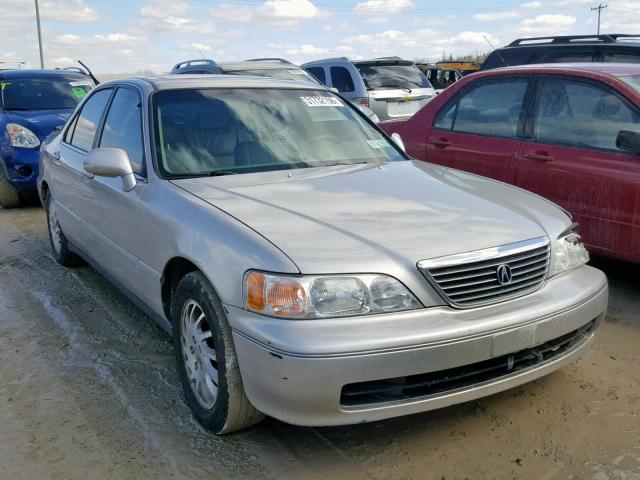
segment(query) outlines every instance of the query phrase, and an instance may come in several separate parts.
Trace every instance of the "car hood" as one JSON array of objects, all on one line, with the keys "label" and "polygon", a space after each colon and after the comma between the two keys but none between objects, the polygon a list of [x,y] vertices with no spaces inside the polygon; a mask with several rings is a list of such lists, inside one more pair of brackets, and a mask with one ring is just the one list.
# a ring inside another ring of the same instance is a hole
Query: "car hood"
[{"label": "car hood", "polygon": [[15,123],[26,127],[42,140],[50,134],[55,128],[64,124],[74,110],[69,109],[62,110],[12,111],[7,112],[7,119],[8,123]]},{"label": "car hood", "polygon": [[566,214],[548,201],[511,186],[459,171],[416,161],[402,161],[377,165],[340,166],[218,177],[172,180],[174,184],[233,216],[259,233],[288,255],[303,273],[358,272],[393,272],[393,266],[408,268],[420,260],[495,246],[543,236],[557,235],[571,222]]}]

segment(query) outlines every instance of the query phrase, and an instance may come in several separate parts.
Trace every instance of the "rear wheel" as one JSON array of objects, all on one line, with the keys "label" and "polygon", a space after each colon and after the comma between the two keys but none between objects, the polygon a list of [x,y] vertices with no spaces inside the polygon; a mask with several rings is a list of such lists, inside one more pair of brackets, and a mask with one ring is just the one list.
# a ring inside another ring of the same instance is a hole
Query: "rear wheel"
[{"label": "rear wheel", "polygon": [[45,204],[47,216],[47,221],[49,237],[53,255],[57,262],[68,267],[78,266],[83,264],[82,259],[77,255],[69,250],[68,246],[68,242],[61,229],[58,218],[56,204],[50,194],[45,198]]},{"label": "rear wheel", "polygon": [[3,209],[7,209],[19,207],[21,205],[21,201],[20,196],[18,191],[8,180],[5,174],[4,170],[0,165],[0,205]]},{"label": "rear wheel", "polygon": [[264,416],[253,407],[246,396],[242,382],[230,328],[220,301],[211,285],[200,272],[192,272],[183,277],[179,283],[172,302],[172,317],[174,332],[174,345],[176,353],[178,370],[186,401],[198,421],[206,428],[217,434],[223,434],[246,428],[262,420]]}]

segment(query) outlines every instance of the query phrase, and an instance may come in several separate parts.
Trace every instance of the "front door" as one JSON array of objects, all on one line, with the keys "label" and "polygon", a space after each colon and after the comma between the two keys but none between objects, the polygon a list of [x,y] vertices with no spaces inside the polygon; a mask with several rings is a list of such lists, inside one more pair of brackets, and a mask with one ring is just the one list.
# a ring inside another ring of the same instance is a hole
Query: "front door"
[{"label": "front door", "polygon": [[426,156],[428,161],[485,176],[514,184],[516,175],[516,159],[521,143],[520,132],[524,121],[523,108],[527,94],[529,80],[519,77],[502,77],[476,83],[460,92],[438,112],[431,130],[426,140]]},{"label": "front door", "polygon": [[142,290],[138,258],[140,248],[138,231],[138,217],[140,210],[140,198],[146,185],[144,164],[141,101],[138,91],[131,87],[119,87],[116,91],[107,112],[105,120],[96,142],[96,148],[119,148],[127,152],[138,182],[134,189],[127,192],[123,190],[121,178],[114,178],[95,176],[88,180],[88,188],[90,193],[89,210],[86,221],[99,239],[97,244],[90,253],[103,269],[122,285],[138,296]]},{"label": "front door", "polygon": [[616,137],[621,130],[640,131],[640,113],[637,108],[610,87],[599,83],[563,76],[547,76],[540,80],[532,115],[526,126],[531,138],[524,142],[519,156],[517,172],[517,185],[545,197],[570,211],[580,226],[580,233],[593,251],[630,260],[640,261],[640,159],[616,147]]}]

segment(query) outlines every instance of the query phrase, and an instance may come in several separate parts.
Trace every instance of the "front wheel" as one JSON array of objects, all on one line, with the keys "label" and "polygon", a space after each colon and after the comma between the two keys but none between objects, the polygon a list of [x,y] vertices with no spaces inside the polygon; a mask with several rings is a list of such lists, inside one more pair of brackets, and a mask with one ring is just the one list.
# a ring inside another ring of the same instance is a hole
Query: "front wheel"
[{"label": "front wheel", "polygon": [[253,407],[247,397],[243,386],[231,333],[222,304],[208,280],[199,272],[192,272],[183,277],[179,283],[172,302],[172,317],[177,366],[186,401],[198,421],[207,429],[217,434],[224,434],[243,429],[261,421],[265,417]]},{"label": "front wheel", "polygon": [[7,209],[19,207],[21,205],[21,201],[19,193],[17,189],[10,183],[6,177],[2,166],[0,166],[0,205],[3,209]]}]

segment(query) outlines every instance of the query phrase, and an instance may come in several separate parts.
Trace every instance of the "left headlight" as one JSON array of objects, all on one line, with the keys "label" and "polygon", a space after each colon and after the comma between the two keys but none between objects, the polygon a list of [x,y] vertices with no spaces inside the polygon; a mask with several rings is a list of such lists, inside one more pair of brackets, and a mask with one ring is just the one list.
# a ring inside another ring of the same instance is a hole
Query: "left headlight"
[{"label": "left headlight", "polygon": [[551,250],[552,254],[549,276],[553,276],[560,273],[567,271],[582,265],[589,261],[589,255],[583,244],[580,236],[575,230],[578,225],[573,225],[568,229],[564,231],[556,240],[552,246]]},{"label": "left headlight", "polygon": [[29,129],[21,125],[12,123],[8,123],[6,127],[7,135],[11,146],[15,147],[30,148],[34,148],[40,146],[40,141],[36,135]]},{"label": "left headlight", "polygon": [[349,316],[393,312],[420,308],[421,304],[406,287],[393,277],[375,274],[341,275],[280,275],[250,270],[244,277],[244,291],[245,307],[249,310],[261,314],[283,318],[302,319]]}]

